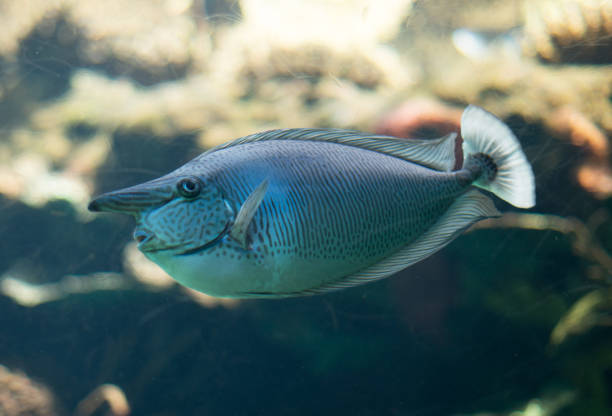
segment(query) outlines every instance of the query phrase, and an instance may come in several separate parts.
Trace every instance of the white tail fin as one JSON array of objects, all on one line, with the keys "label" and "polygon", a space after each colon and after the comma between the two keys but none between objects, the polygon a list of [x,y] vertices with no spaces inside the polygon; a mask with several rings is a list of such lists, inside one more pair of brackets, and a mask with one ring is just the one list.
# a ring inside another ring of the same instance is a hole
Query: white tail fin
[{"label": "white tail fin", "polygon": [[531,167],[522,150],[519,142],[512,132],[503,122],[493,115],[478,107],[469,105],[463,113],[461,123],[461,133],[464,141],[463,146],[464,159],[466,162],[472,157],[479,154],[483,154],[489,157],[495,165],[494,170],[491,175],[485,174],[475,181],[474,185],[491,192],[500,198],[517,207],[528,208],[535,206],[535,188],[534,177]]}]

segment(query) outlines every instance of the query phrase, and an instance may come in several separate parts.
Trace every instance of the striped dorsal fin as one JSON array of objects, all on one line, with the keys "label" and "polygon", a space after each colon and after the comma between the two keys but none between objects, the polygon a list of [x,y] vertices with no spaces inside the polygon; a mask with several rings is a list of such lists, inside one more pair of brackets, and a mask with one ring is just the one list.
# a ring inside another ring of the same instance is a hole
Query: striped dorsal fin
[{"label": "striped dorsal fin", "polygon": [[300,128],[294,129],[282,129],[265,131],[233,140],[215,147],[205,152],[202,156],[224,149],[254,142],[277,140],[291,140],[328,142],[351,146],[379,152],[422,165],[439,171],[451,171],[456,164],[456,147],[457,133],[452,133],[437,139],[426,140],[418,139],[406,139],[388,136],[364,133],[352,130],[334,129]]}]

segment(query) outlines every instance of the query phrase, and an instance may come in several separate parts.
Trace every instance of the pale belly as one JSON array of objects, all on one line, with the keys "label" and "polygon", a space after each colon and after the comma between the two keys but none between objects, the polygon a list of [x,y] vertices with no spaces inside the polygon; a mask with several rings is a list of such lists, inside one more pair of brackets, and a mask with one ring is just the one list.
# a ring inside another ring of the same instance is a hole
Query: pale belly
[{"label": "pale belly", "polygon": [[346,259],[342,260],[324,259],[307,259],[289,255],[263,256],[259,250],[244,250],[227,240],[214,250],[205,250],[194,254],[177,256],[165,251],[145,253],[148,258],[156,263],[181,284],[198,291],[217,297],[281,297],[306,291],[340,279],[356,270],[359,266]]}]

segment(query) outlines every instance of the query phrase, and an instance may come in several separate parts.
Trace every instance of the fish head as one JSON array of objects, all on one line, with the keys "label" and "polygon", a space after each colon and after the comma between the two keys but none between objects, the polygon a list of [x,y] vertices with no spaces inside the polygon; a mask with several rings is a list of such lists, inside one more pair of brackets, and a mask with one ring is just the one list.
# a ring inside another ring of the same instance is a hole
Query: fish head
[{"label": "fish head", "polygon": [[180,255],[194,253],[211,247],[228,233],[235,216],[230,204],[226,200],[220,188],[206,178],[198,176],[170,174],[155,180],[101,195],[92,200],[88,206],[89,210],[125,213],[135,217],[137,224],[133,236],[138,243],[138,248],[150,257],[158,254],[169,255]]}]

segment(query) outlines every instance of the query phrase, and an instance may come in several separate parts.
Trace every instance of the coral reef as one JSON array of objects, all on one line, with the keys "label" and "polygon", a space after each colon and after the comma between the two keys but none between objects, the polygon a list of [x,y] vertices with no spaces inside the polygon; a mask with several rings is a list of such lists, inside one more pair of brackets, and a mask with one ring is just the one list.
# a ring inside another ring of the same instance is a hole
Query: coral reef
[{"label": "coral reef", "polygon": [[545,61],[555,63],[579,63],[608,64],[612,63],[612,4],[606,0],[541,0],[529,1],[525,0],[524,4],[526,41],[525,49],[528,54],[535,55]]},{"label": "coral reef", "polygon": [[109,408],[108,412],[106,414],[109,416],[126,416],[130,414],[131,410],[125,394],[118,386],[110,384],[105,384],[96,388],[79,403],[75,412],[75,416],[89,416],[95,414],[97,410],[101,407],[103,403],[107,403]]},{"label": "coral reef", "polygon": [[60,415],[57,410],[54,398],[48,388],[30,379],[25,375],[21,373],[11,371],[0,364],[0,413],[4,416],[55,416]]},{"label": "coral reef", "polygon": [[425,137],[434,138],[440,137],[454,132],[459,134],[462,109],[449,106],[431,99],[414,99],[404,103],[394,111],[384,117],[378,124],[374,130],[378,133],[399,137],[412,138],[421,138]]}]

